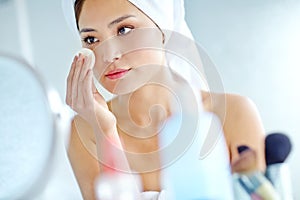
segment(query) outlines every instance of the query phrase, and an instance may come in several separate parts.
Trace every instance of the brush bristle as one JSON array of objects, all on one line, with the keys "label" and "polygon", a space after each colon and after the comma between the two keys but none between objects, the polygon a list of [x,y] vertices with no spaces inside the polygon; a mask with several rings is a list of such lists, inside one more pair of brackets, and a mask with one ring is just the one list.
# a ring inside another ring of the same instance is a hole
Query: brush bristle
[{"label": "brush bristle", "polygon": [[279,133],[274,133],[267,135],[267,136],[265,140],[265,148],[266,164],[269,165],[279,163],[283,163],[287,158],[292,148],[291,142],[289,138],[285,134]]}]

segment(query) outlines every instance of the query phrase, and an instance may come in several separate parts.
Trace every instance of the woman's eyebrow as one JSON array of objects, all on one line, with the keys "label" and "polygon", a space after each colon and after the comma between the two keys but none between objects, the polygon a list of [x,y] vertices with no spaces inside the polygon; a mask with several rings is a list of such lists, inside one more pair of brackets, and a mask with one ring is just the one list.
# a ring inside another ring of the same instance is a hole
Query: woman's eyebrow
[{"label": "woman's eyebrow", "polygon": [[80,30],[80,33],[87,32],[97,32],[97,30],[90,28],[84,28]]},{"label": "woman's eyebrow", "polygon": [[128,18],[133,17],[137,17],[133,15],[125,15],[123,16],[122,16],[114,20],[108,24],[108,28],[109,28],[114,25],[119,23]]}]

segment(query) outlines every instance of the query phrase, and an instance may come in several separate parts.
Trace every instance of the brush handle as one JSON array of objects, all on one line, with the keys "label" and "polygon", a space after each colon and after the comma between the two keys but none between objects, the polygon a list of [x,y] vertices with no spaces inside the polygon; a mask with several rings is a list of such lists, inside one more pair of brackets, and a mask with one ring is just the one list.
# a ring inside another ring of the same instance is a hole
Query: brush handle
[{"label": "brush handle", "polygon": [[293,200],[292,184],[290,172],[289,167],[287,163],[276,163],[278,164],[274,164],[267,166],[267,168],[265,174],[268,179],[272,184],[274,187],[278,192],[281,198],[281,199],[288,200]]},{"label": "brush handle", "polygon": [[244,188],[249,195],[257,194],[259,196],[264,200],[279,200],[281,199],[278,193],[273,186],[269,180],[260,172],[251,172],[253,173],[241,174],[239,175],[239,179],[238,179],[243,188]]}]

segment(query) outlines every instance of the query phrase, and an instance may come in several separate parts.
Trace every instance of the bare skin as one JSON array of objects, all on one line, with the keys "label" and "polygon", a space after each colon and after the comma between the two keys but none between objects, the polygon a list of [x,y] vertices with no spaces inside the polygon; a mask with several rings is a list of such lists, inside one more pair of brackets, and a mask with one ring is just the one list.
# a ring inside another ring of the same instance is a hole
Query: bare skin
[{"label": "bare skin", "polygon": [[[202,98],[205,111],[211,112],[217,115],[223,124],[223,130],[227,144],[231,163],[235,162],[239,158],[239,154],[236,148],[241,145],[247,145],[257,153],[257,169],[264,171],[265,169],[264,145],[265,133],[261,119],[258,111],[254,103],[248,98],[241,96],[233,94],[224,94],[210,93],[202,90]],[[224,105],[224,98],[226,103]]]},{"label": "bare skin", "polygon": [[[123,119],[119,113],[122,109],[112,109],[112,105],[118,98],[106,103],[103,98],[94,87],[92,80],[93,72],[86,64],[86,57],[80,55],[75,57],[68,77],[66,103],[79,114],[72,121],[72,129],[68,152],[69,158],[84,199],[95,199],[94,182],[102,171],[102,167],[98,160],[100,154],[99,149],[103,135],[112,138],[127,151],[139,153],[153,152],[158,149],[158,139],[155,135],[144,140],[131,137],[120,128],[120,121],[133,120],[140,126],[146,126],[149,122],[148,110],[151,105],[158,104],[165,108],[167,116],[171,114],[170,99],[170,94],[163,89],[155,87],[144,87],[136,91],[131,98],[135,106],[129,109],[133,119]],[[219,94],[200,91],[205,110],[216,114],[222,123],[231,163],[238,159],[237,146],[245,144],[257,152],[258,161],[257,169],[264,170],[265,166],[264,157],[264,130],[255,105],[245,97],[229,94]],[[86,0],[79,21],[79,26],[83,40],[83,46],[91,49],[99,43],[113,36],[127,34],[133,26],[143,28],[143,27],[158,28],[155,24],[146,16],[127,1],[123,0]],[[112,70],[116,68],[131,66],[130,72],[134,72],[145,63],[162,64],[162,55],[149,51],[141,51],[119,57],[112,54],[103,55],[103,63],[95,63],[99,66],[110,66],[103,72],[105,76]],[[144,173],[141,169],[145,166],[153,166],[154,168],[159,166],[159,155],[150,159],[138,160],[124,155],[119,158],[124,165],[128,164],[134,171],[140,172],[144,191],[161,191],[160,170]],[[109,90],[113,90],[117,82],[102,75],[99,82]],[[114,20],[120,16],[128,16],[128,14],[135,16],[130,17],[108,26]],[[156,117],[159,121],[167,117],[158,113]],[[118,101],[115,105],[121,105]]]},{"label": "bare skin", "polygon": [[[265,169],[264,152],[264,130],[257,111],[253,103],[248,98],[230,94],[221,94],[202,92],[204,106],[206,111],[215,113],[220,119],[224,119],[223,128],[230,158],[231,163],[235,162],[239,157],[236,147],[240,145],[247,145],[257,152],[258,160],[256,168],[262,171]],[[85,199],[94,199],[94,180],[100,173],[99,165],[97,159],[92,155],[96,155],[96,144],[93,130],[85,120],[78,116],[77,115],[72,124],[72,131],[69,149],[68,152],[71,163],[83,195]],[[151,140],[143,141],[132,140],[119,130],[120,137],[123,138],[123,143],[126,149],[134,147],[134,151],[141,152],[147,152],[152,151],[157,148],[157,138],[152,138]],[[160,191],[160,186],[159,171],[141,174],[143,185],[145,191]],[[223,114],[224,108],[220,106],[224,103],[220,102],[218,106],[218,101],[223,101],[226,96],[226,115],[225,120]],[[215,99],[215,105],[213,106],[210,101],[210,97]],[[145,164],[150,164],[153,162],[144,160]]]}]

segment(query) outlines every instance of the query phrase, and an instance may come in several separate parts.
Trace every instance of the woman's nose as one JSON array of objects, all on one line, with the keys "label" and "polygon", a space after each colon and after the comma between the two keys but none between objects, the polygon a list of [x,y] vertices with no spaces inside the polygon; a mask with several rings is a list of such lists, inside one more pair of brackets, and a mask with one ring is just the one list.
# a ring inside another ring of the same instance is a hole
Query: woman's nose
[{"label": "woman's nose", "polygon": [[120,45],[118,42],[119,41],[115,41],[112,39],[113,40],[108,40],[103,47],[103,61],[107,63],[111,63],[117,61],[115,60],[119,60],[122,56]]}]

